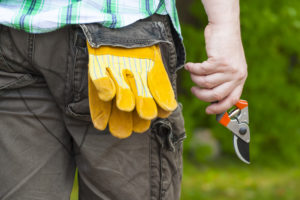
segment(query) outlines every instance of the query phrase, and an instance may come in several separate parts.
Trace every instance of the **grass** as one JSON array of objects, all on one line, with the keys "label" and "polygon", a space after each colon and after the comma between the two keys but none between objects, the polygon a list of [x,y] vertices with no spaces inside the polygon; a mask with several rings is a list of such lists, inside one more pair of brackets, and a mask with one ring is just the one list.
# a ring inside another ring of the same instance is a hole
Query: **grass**
[{"label": "grass", "polygon": [[70,200],[78,200],[78,182],[77,175],[77,171],[76,169],[76,174],[75,178],[72,192],[70,198]]},{"label": "grass", "polygon": [[[226,162],[222,161],[219,163],[214,163],[198,166],[196,166],[188,162],[185,162],[184,167],[184,172],[182,184],[182,196],[181,200],[300,200],[300,169],[295,166],[276,167],[275,169],[270,167],[256,166],[255,164],[247,165],[239,161],[231,162]],[[71,196],[71,200],[78,200],[77,193],[78,192],[77,181],[75,181],[73,191]]]},{"label": "grass", "polygon": [[274,169],[261,166],[250,165],[246,165],[242,163],[223,163],[211,165],[195,167],[195,166],[188,163],[185,163],[184,175],[182,185],[182,200],[260,200],[300,200],[300,192],[298,188],[300,188],[300,169],[296,167],[283,167]]}]

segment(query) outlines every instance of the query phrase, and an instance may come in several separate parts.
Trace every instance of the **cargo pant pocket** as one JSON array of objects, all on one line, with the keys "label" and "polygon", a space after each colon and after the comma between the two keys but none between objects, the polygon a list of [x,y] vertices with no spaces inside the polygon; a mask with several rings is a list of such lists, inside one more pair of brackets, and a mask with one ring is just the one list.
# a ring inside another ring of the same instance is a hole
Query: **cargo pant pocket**
[{"label": "cargo pant pocket", "polygon": [[88,100],[88,53],[86,43],[87,41],[93,48],[97,48],[101,46],[107,46],[129,48],[145,47],[155,45],[159,45],[162,51],[162,58],[174,90],[176,92],[176,77],[175,70],[177,62],[175,46],[173,42],[170,38],[171,30],[161,21],[159,19],[149,18],[148,21],[141,20],[129,26],[116,29],[107,28],[99,24],[84,24],[80,25],[81,29],[77,28],[72,35],[72,39],[74,44],[72,48],[73,50],[72,56],[74,64],[68,68],[68,83],[67,94],[71,94],[71,98],[67,101],[66,108],[66,114],[77,119],[87,121],[91,121]]},{"label": "cargo pant pocket", "polygon": [[181,183],[182,175],[182,159],[183,141],[186,137],[182,112],[182,106],[180,103],[178,107],[167,119],[161,119],[159,118],[154,121],[151,128],[151,200],[179,200],[180,196]]}]

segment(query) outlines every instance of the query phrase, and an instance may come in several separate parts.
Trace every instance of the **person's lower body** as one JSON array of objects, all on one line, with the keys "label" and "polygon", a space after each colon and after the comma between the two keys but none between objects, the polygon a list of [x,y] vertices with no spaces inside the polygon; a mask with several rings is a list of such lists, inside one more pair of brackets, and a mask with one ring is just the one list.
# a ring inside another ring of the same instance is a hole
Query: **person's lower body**
[{"label": "person's lower body", "polygon": [[[87,77],[88,57],[85,37],[81,29],[77,26],[69,26],[50,33],[42,34],[30,34],[0,25],[0,200],[62,200],[69,199],[74,179],[75,169],[78,168],[79,190],[79,199],[84,200],[155,200],[159,199],[174,200],[179,199],[182,173],[182,142],[185,137],[181,107],[180,105],[168,119],[154,119],[151,128],[143,134],[134,133],[128,139],[119,139],[112,136],[108,130],[100,131],[94,128],[90,118],[88,102],[88,86]],[[165,42],[160,43],[165,64],[175,91],[176,89],[176,68],[178,64],[178,51],[175,44],[169,20],[166,16],[157,16],[147,21],[160,21],[159,24],[164,26]]]}]

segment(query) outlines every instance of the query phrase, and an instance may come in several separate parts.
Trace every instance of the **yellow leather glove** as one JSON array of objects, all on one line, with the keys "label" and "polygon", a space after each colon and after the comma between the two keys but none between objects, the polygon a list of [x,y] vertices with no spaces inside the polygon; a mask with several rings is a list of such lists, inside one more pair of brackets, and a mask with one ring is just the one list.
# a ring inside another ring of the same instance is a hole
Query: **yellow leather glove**
[{"label": "yellow leather glove", "polygon": [[149,128],[151,120],[158,116],[161,117],[167,117],[177,106],[174,93],[162,61],[160,50],[158,45],[147,47],[127,49],[125,48],[104,46],[97,48],[92,48],[88,43],[89,59],[89,99],[91,115],[94,125],[97,129],[104,130],[109,123],[110,132],[115,136],[122,138],[128,137],[132,131],[139,132],[144,132]]},{"label": "yellow leather glove", "polygon": [[150,126],[151,120],[147,120],[140,118],[136,111],[130,112],[122,111],[117,109],[116,105],[115,100],[106,102],[101,100],[98,96],[98,92],[91,80],[90,76],[88,76],[89,98],[90,111],[92,120],[95,128],[102,130],[104,130],[109,122],[109,129],[112,134],[116,137],[121,138],[125,138],[131,135],[132,131],[139,133],[145,132]]}]

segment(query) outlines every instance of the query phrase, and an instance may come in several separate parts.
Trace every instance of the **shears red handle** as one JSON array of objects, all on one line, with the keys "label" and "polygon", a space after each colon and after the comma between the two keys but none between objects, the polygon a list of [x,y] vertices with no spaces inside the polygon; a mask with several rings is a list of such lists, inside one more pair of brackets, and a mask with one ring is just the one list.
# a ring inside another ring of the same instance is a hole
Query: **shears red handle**
[{"label": "shears red handle", "polygon": [[216,116],[217,121],[224,126],[230,130],[234,135],[234,146],[236,153],[240,159],[246,163],[250,163],[249,154],[250,133],[249,124],[248,103],[247,101],[243,100],[239,100],[235,105],[235,109],[229,112],[225,112]]}]

